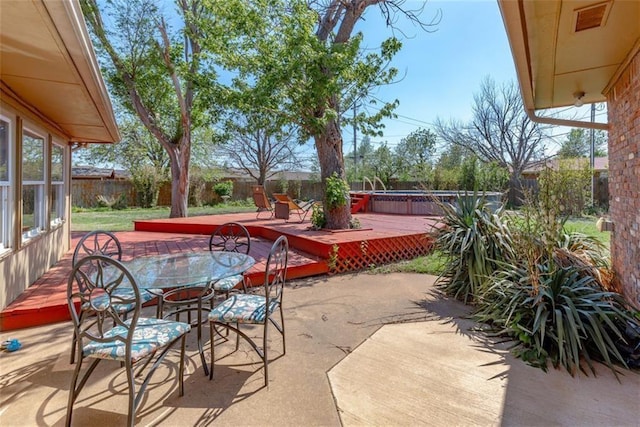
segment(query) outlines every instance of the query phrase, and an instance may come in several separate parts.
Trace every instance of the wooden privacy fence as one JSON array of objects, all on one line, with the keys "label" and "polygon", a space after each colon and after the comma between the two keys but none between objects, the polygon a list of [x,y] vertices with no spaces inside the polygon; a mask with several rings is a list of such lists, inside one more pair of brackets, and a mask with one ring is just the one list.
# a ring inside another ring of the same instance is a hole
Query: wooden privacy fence
[{"label": "wooden privacy fence", "polygon": [[[123,194],[127,206],[137,206],[137,193],[132,183],[127,180],[86,180],[78,179],[72,181],[72,203],[74,207],[86,208],[97,207],[97,196],[103,196],[108,199],[116,199]],[[307,200],[311,199],[322,200],[322,192],[320,183],[315,181],[288,181],[286,187],[286,193],[295,198]],[[213,183],[198,184],[191,184],[189,205],[214,204],[222,201],[213,190]],[[241,200],[252,199],[252,187],[257,184],[251,181],[234,181],[232,195],[230,200]],[[160,187],[157,204],[161,206],[171,206],[171,183],[166,183]],[[268,195],[284,192],[284,184],[280,181],[268,181],[265,186]]]},{"label": "wooden privacy fence", "polygon": [[[97,206],[97,197],[101,195],[109,199],[116,199],[124,193],[127,206],[137,206],[137,193],[131,182],[127,180],[79,180],[72,180],[72,204],[76,207],[87,208]],[[321,182],[307,180],[297,181],[287,181],[286,191],[292,198],[308,200],[322,200]],[[212,182],[198,185],[191,184],[189,205],[215,204],[222,201],[214,191]],[[230,200],[246,200],[252,198],[252,188],[255,184],[254,181],[233,181],[233,192]],[[595,184],[595,200],[597,205],[605,207],[609,205],[608,177],[597,177]],[[157,205],[162,206],[171,206],[171,186],[169,182],[160,187]],[[422,188],[420,182],[392,182],[392,190],[418,190]],[[266,181],[265,188],[268,195],[284,192],[284,186],[282,181]],[[528,189],[535,194],[538,190],[538,183],[536,179],[522,179],[522,189]],[[521,198],[510,194],[510,203],[515,206],[521,205]],[[362,190],[362,182],[351,183],[351,190]]]}]

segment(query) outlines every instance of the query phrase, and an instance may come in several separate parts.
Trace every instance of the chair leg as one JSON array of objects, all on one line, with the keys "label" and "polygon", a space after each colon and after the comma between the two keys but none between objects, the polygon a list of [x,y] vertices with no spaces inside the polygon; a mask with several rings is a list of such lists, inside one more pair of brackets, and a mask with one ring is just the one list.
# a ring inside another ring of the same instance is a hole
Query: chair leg
[{"label": "chair leg", "polygon": [[210,381],[213,377],[214,368],[215,354],[214,335],[215,337],[215,326],[214,322],[210,322],[210,347],[211,357],[209,375],[209,379]]},{"label": "chair leg", "polygon": [[181,344],[180,364],[179,371],[179,396],[183,396],[184,394],[184,361],[186,342],[186,334],[182,335]]},{"label": "chair leg", "polygon": [[78,384],[78,379],[83,362],[82,356],[80,354],[80,358],[77,363],[75,368],[70,387],[66,419],[65,425],[70,427],[73,408],[73,405],[79,394],[83,388],[92,372],[94,371],[101,359],[95,359],[89,367]]},{"label": "chair leg", "polygon": [[200,356],[205,376],[210,375],[209,370],[207,366],[206,359],[204,355],[204,350],[202,342],[202,328],[203,324],[202,319],[202,300],[199,296],[197,307],[197,339],[198,349]]},{"label": "chair leg", "polygon": [[268,377],[268,349],[267,351],[268,346],[267,342],[268,336],[268,323],[269,323],[267,319],[265,319],[263,334],[263,349],[262,353],[265,376],[265,387],[269,388],[268,387],[269,382]]},{"label": "chair leg", "polygon": [[286,354],[286,349],[285,330],[285,326],[282,306],[281,303],[279,309],[280,307],[281,327],[281,331],[283,347],[283,355]]},{"label": "chair leg", "polygon": [[[236,343],[235,350],[236,352],[239,348],[240,333],[236,333]],[[239,322],[236,322],[235,324],[236,326],[236,328],[239,332],[240,327],[239,324],[240,326]],[[228,335],[229,330],[227,327],[227,333]]]},{"label": "chair leg", "polygon": [[[71,425],[71,422],[73,407],[77,395],[76,392],[77,381],[83,360],[81,357],[75,368],[70,387],[67,408],[65,425],[68,427]],[[72,359],[75,353],[75,343],[74,343]],[[74,335],[74,341],[75,339],[75,333]]]},{"label": "chair leg", "polygon": [[129,390],[128,413],[128,426],[133,427],[134,425],[136,408],[135,405],[135,391],[134,374],[132,365],[130,360],[125,362],[127,374],[127,381]]}]

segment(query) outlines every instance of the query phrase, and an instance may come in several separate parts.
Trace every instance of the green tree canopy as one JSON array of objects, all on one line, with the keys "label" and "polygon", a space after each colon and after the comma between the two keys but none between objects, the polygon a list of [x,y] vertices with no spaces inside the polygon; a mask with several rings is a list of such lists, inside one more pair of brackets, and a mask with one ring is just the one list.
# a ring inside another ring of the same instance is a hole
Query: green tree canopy
[{"label": "green tree canopy", "polygon": [[[573,128],[570,131],[565,140],[562,142],[557,154],[561,158],[566,158],[589,157],[590,153],[591,137],[591,131],[583,128]],[[607,136],[607,132],[600,130],[594,130],[594,155],[597,157],[601,157],[606,156]]]}]

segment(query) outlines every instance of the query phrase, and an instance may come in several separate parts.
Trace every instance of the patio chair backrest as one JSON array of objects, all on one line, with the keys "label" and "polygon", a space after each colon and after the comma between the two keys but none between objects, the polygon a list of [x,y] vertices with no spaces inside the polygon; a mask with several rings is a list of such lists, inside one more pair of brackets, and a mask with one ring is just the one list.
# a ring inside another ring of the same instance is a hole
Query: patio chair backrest
[{"label": "patio chair backrest", "polygon": [[[90,255],[79,260],[73,268],[67,283],[67,294],[68,306],[75,329],[78,353],[83,350],[83,339],[103,343],[116,341],[131,344],[132,336],[139,317],[141,305],[140,293],[134,278],[124,265],[117,260],[103,255]],[[126,323],[119,313],[119,306],[131,306],[132,315]],[[123,333],[115,336],[104,334],[115,326],[121,327]]]},{"label": "patio chair backrest", "polygon": [[234,222],[230,222],[221,225],[213,232],[210,238],[209,245],[210,251],[215,251],[236,252],[243,253],[248,255],[250,250],[251,240],[248,230],[241,224]]},{"label": "patio chair backrest", "polygon": [[266,194],[265,190],[263,186],[254,186],[252,190],[253,198],[255,204],[258,208],[263,209],[271,209],[271,204]]},{"label": "patio chair backrest", "polygon": [[80,239],[74,251],[72,259],[72,266],[75,266],[80,259],[91,255],[102,255],[119,260],[121,260],[122,254],[122,248],[120,243],[116,236],[110,232],[101,230],[97,230],[87,234]]},{"label": "patio chair backrest", "polygon": [[269,307],[270,301],[275,299],[281,304],[283,290],[286,280],[288,257],[288,239],[283,235],[278,238],[274,243],[271,249],[266,262],[265,277],[265,290],[267,301],[265,305]]}]

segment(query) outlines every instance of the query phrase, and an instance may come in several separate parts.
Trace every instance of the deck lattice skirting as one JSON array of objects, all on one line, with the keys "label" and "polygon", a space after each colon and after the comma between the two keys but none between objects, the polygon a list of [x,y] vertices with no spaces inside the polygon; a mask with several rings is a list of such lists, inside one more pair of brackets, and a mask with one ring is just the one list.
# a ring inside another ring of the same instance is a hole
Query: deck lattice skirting
[{"label": "deck lattice skirting", "polygon": [[433,240],[425,235],[410,235],[379,239],[365,240],[358,242],[343,242],[333,246],[329,255],[328,262],[331,273],[337,274],[363,270],[371,267],[414,258],[428,254],[431,250]]}]

